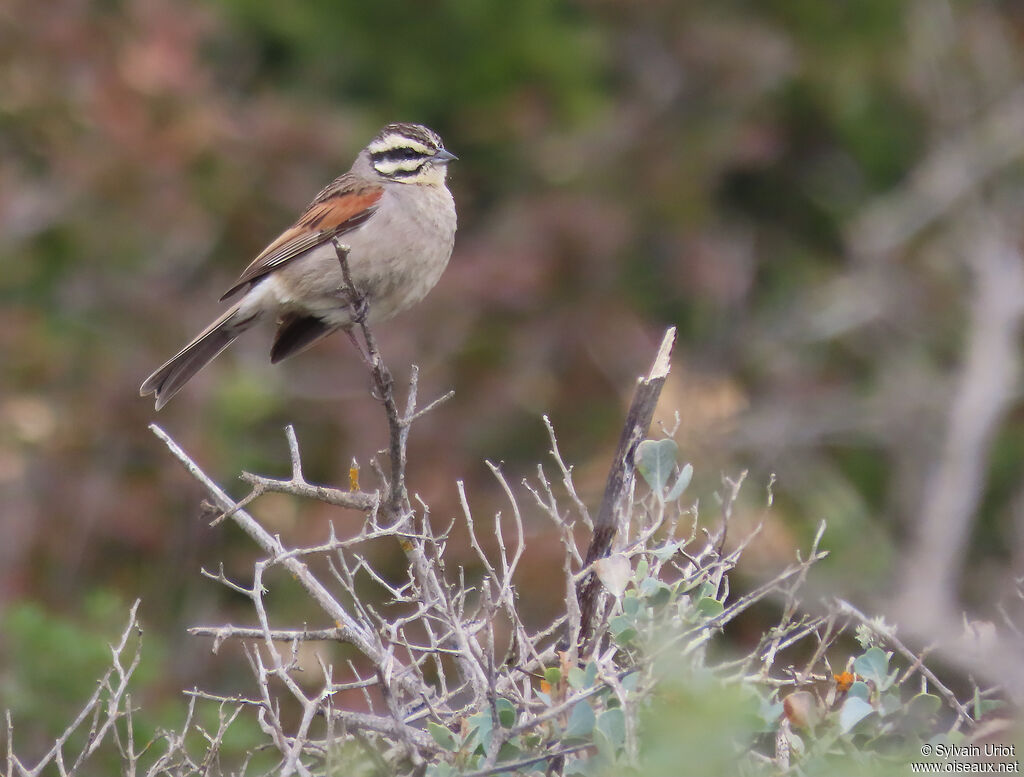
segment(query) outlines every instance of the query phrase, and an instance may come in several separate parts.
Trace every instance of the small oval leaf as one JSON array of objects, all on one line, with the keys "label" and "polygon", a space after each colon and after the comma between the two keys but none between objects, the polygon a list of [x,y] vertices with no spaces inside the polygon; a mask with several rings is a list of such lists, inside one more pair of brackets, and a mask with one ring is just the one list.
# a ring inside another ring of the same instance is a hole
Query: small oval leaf
[{"label": "small oval leaf", "polygon": [[516,710],[513,704],[508,699],[502,698],[498,698],[495,703],[498,714],[499,721],[502,727],[506,728],[510,728],[515,724],[516,714]]},{"label": "small oval leaf", "polygon": [[593,710],[586,701],[581,701],[575,705],[570,715],[565,733],[565,738],[586,736],[591,733],[594,727],[596,718]]},{"label": "small oval leaf", "polygon": [[624,613],[623,615],[615,616],[609,619],[608,627],[614,637],[629,629],[633,628],[636,621],[635,617]]},{"label": "small oval leaf", "polygon": [[636,638],[638,633],[635,628],[630,627],[624,629],[616,634],[614,634],[614,641],[621,646],[626,647],[630,645]]},{"label": "small oval leaf", "polygon": [[870,704],[857,696],[846,698],[840,711],[839,724],[842,733],[847,733],[862,720],[874,711]]},{"label": "small oval leaf", "polygon": [[430,734],[433,739],[438,745],[446,750],[451,751],[457,750],[454,735],[448,728],[432,721],[427,721],[427,727]]},{"label": "small oval leaf", "polygon": [[724,610],[724,605],[719,601],[711,597],[703,597],[698,601],[697,606],[698,611],[703,615],[709,618],[715,617],[721,614]]},{"label": "small oval leaf", "polygon": [[868,701],[870,697],[870,690],[866,683],[862,681],[855,681],[850,687],[848,691],[848,697],[858,697],[866,701]]},{"label": "small oval leaf", "polygon": [[800,691],[789,694],[783,701],[783,705],[786,716],[792,725],[803,728],[812,728],[820,721],[821,713],[816,697],[812,693],[805,691]]},{"label": "small oval leaf", "polygon": [[678,445],[670,438],[660,440],[643,440],[637,447],[634,459],[638,470],[650,487],[660,498],[664,498],[664,489],[675,466],[678,452]]},{"label": "small oval leaf", "polygon": [[621,597],[628,584],[632,574],[632,568],[628,559],[623,554],[615,554],[609,557],[598,559],[594,564],[594,570],[598,578],[605,588],[617,598]]},{"label": "small oval leaf", "polygon": [[912,698],[908,704],[906,717],[910,726],[922,730],[926,730],[941,709],[941,701],[938,696],[927,693],[919,693]]},{"label": "small oval leaf", "polygon": [[640,601],[638,597],[634,595],[626,596],[622,599],[623,612],[627,615],[635,616],[639,612],[640,606]]},{"label": "small oval leaf", "polygon": [[676,481],[669,492],[666,496],[666,501],[673,501],[681,497],[683,493],[689,485],[692,479],[693,473],[693,468],[691,464],[687,463],[682,469]]},{"label": "small oval leaf", "polygon": [[604,734],[612,745],[617,748],[623,746],[625,739],[625,717],[622,708],[613,708],[605,711],[599,716],[596,722],[596,728]]},{"label": "small oval leaf", "polygon": [[888,667],[889,657],[884,650],[876,646],[869,649],[854,661],[854,671],[866,680],[873,681],[880,688],[888,678]]}]

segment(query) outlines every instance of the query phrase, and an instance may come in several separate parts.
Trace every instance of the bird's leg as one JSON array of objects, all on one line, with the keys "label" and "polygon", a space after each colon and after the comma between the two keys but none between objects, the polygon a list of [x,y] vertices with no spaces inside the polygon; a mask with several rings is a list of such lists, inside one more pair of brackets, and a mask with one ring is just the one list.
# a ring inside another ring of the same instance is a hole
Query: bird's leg
[{"label": "bird's leg", "polygon": [[366,367],[372,370],[374,365],[369,355],[351,327],[345,327],[344,331],[354,346],[361,359]]},{"label": "bird's leg", "polygon": [[367,320],[369,312],[369,305],[366,296],[356,290],[354,286],[347,286],[345,292],[351,307],[351,316],[353,323],[363,326]]},{"label": "bird's leg", "polygon": [[[342,273],[344,284],[342,291],[350,304],[352,324],[361,326],[365,325],[368,314],[368,304],[364,295],[360,294],[353,283],[348,262],[349,248],[341,243],[337,237],[332,239]],[[374,365],[368,353],[353,331],[353,326],[348,326],[343,329],[365,365],[372,370]]]},{"label": "bird's leg", "polygon": [[342,292],[348,300],[351,310],[352,322],[361,326],[366,323],[369,311],[369,306],[365,295],[358,290],[353,282],[348,262],[349,247],[342,244],[336,236],[332,240],[342,273],[344,284]]},{"label": "bird's leg", "polygon": [[[345,286],[341,289],[349,301],[353,326],[346,327],[345,332],[356,348],[362,360],[374,376],[381,393],[381,399],[391,390],[392,378],[380,359],[374,339],[367,325],[369,306],[366,296],[359,291],[353,282],[348,262],[349,249],[336,237],[332,239],[341,269]],[[366,344],[366,348],[360,343],[353,330],[356,324],[362,330]]]}]

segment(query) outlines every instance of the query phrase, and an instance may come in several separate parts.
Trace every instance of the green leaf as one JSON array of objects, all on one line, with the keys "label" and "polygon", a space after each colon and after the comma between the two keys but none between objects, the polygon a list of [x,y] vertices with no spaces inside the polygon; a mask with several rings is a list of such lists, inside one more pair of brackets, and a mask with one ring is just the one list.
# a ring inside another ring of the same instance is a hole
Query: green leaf
[{"label": "green leaf", "polygon": [[888,687],[888,670],[889,656],[880,647],[872,647],[854,661],[854,671],[866,680],[872,681],[880,691]]},{"label": "green leaf", "polygon": [[585,682],[585,687],[589,687],[593,685],[597,677],[598,667],[596,662],[592,661],[586,665],[584,678]]},{"label": "green leaf", "polygon": [[498,698],[495,704],[498,714],[499,721],[502,727],[509,728],[515,724],[516,716],[516,710],[514,706],[508,699],[502,698]]},{"label": "green leaf", "polygon": [[638,470],[659,499],[664,499],[664,489],[675,466],[678,452],[678,445],[670,438],[660,440],[644,440],[637,447],[634,459]]},{"label": "green leaf", "polygon": [[584,672],[577,666],[572,666],[568,672],[568,682],[571,688],[578,690],[581,690],[586,687]]},{"label": "green leaf", "polygon": [[910,726],[918,730],[924,730],[930,727],[931,723],[938,714],[941,708],[941,701],[938,696],[926,693],[919,693],[908,701],[905,718]]},{"label": "green leaf", "polygon": [[622,604],[623,612],[627,615],[634,616],[639,612],[640,606],[640,600],[633,592],[629,592],[622,598]]},{"label": "green leaf", "polygon": [[629,615],[623,614],[611,618],[608,623],[609,629],[614,636],[617,636],[626,630],[632,628],[635,623],[635,618]]},{"label": "green leaf", "polygon": [[564,736],[567,738],[588,736],[593,730],[595,724],[596,718],[594,711],[586,701],[581,701],[575,705],[570,715]]},{"label": "green leaf", "polygon": [[[480,746],[485,753],[490,744],[493,734],[493,725],[491,713],[488,710],[471,715],[467,720],[469,731],[477,736]],[[469,741],[469,737],[467,737],[467,742]]]},{"label": "green leaf", "polygon": [[855,681],[850,687],[847,693],[847,698],[852,697],[857,697],[862,699],[865,701],[869,701],[870,697],[870,690],[866,683],[862,681]]},{"label": "green leaf", "polygon": [[879,713],[883,718],[897,712],[903,712],[904,708],[898,688],[886,693],[882,694],[879,699],[878,708]]},{"label": "green leaf", "polygon": [[544,679],[552,686],[556,686],[560,682],[562,677],[560,667],[549,667],[544,670]]},{"label": "green leaf", "polygon": [[871,705],[859,697],[847,697],[842,706],[839,719],[840,731],[845,734],[851,730],[862,720],[874,711]]},{"label": "green leaf", "polygon": [[692,479],[693,473],[693,468],[691,464],[687,463],[682,469],[674,485],[666,496],[666,501],[675,501],[680,497],[689,485]]},{"label": "green leaf", "polygon": [[662,546],[654,549],[655,556],[662,562],[667,561],[674,556],[685,543],[686,542],[680,541],[675,542],[669,542]]},{"label": "green leaf", "polygon": [[709,618],[713,618],[724,612],[724,605],[719,601],[711,597],[703,597],[698,601],[697,606],[698,611],[703,615]]},{"label": "green leaf", "polygon": [[648,598],[649,605],[656,608],[661,607],[668,603],[671,599],[672,591],[671,587],[661,582],[651,594]]},{"label": "green leaf", "polygon": [[655,593],[660,588],[665,586],[665,584],[656,578],[648,577],[642,580],[638,588],[640,596],[644,597],[648,597]]},{"label": "green leaf", "polygon": [[623,746],[625,738],[625,718],[623,710],[619,708],[605,710],[597,719],[595,728],[605,735],[613,746],[617,748]]},{"label": "green leaf", "polygon": [[784,706],[781,701],[773,702],[767,699],[761,699],[759,703],[759,709],[758,713],[759,717],[766,727],[761,730],[767,731],[769,726],[774,727],[775,721],[777,721],[784,712]]},{"label": "green leaf", "polygon": [[590,760],[596,767],[599,762],[602,765],[592,772],[590,774],[599,775],[608,771],[608,767],[616,762],[616,753],[617,749],[614,745],[603,732],[595,728],[593,735],[593,743],[596,747],[597,752]]},{"label": "green leaf", "polygon": [[636,567],[635,578],[638,580],[643,580],[648,576],[649,570],[649,565],[646,558],[641,557]]},{"label": "green leaf", "polygon": [[454,752],[458,749],[456,743],[453,733],[446,727],[429,720],[427,724],[428,731],[433,739],[438,745],[446,750]]},{"label": "green leaf", "polygon": [[499,749],[498,756],[499,762],[513,760],[519,758],[522,753],[521,749],[511,742],[504,742]]},{"label": "green leaf", "polygon": [[613,635],[615,642],[621,646],[626,647],[633,643],[639,633],[635,628],[629,627],[616,634]]},{"label": "green leaf", "polygon": [[975,720],[980,720],[986,713],[1004,706],[1004,702],[997,699],[986,699],[982,698],[978,689],[975,689],[973,704],[974,716]]}]

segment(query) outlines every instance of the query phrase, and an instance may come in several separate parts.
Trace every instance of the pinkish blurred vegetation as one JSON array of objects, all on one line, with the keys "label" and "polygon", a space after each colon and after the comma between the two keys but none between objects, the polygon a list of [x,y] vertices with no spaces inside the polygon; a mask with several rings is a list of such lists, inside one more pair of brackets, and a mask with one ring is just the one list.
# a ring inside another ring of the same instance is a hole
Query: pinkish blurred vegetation
[{"label": "pinkish blurred vegetation", "polygon": [[[776,507],[742,571],[753,579],[787,560],[825,518],[830,559],[816,584],[861,602],[897,601],[895,613],[966,608],[984,618],[1024,563],[1023,439],[1017,375],[1019,311],[985,280],[1003,276],[1012,298],[1014,271],[986,266],[984,242],[1019,261],[1024,145],[1024,15],[1014,3],[926,0],[683,2],[678,0],[484,3],[444,0],[432,3],[247,0],[8,0],[0,9],[0,315],[3,383],[0,399],[0,605],[19,616],[1,634],[0,709],[33,692],[24,644],[45,643],[46,630],[24,627],[26,601],[79,624],[99,607],[102,625],[122,621],[105,597],[142,598],[141,617],[156,641],[168,646],[153,698],[173,698],[183,685],[218,685],[207,643],[185,637],[184,627],[220,617],[238,603],[198,574],[222,560],[244,573],[253,551],[227,527],[209,529],[199,513],[201,493],[146,430],[155,413],[136,393],[141,379],[203,326],[237,273],[388,120],[422,121],[436,128],[462,160],[451,168],[461,224],[450,269],[425,303],[376,332],[400,382],[415,361],[425,399],[454,388],[457,397],[417,424],[410,445],[410,485],[443,521],[458,507],[454,481],[463,478],[479,515],[501,507],[501,495],[481,460],[502,460],[510,476],[529,473],[548,449],[540,414],[548,413],[592,503],[599,495],[632,384],[668,324],[681,328],[673,371],[661,403],[666,424],[678,409],[680,449],[697,470],[694,493],[711,494],[722,472],[749,468],[757,485],[776,472]],[[248,335],[184,390],[157,419],[228,486],[239,469],[285,473],[284,423],[296,424],[310,480],[344,484],[353,455],[364,464],[386,441],[365,372],[345,338],[339,336],[278,367],[268,365],[269,332]],[[260,507],[295,543],[314,542],[336,510],[269,497]],[[549,526],[536,522],[520,594],[540,612],[553,606]]]}]

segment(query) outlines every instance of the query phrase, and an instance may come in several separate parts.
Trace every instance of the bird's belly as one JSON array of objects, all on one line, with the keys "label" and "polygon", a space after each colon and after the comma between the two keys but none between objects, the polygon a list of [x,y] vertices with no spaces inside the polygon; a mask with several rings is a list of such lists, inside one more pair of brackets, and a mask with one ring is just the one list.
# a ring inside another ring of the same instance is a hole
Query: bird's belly
[{"label": "bird's belly", "polygon": [[[368,300],[370,323],[388,319],[418,302],[437,284],[450,258],[454,237],[454,211],[449,218],[428,218],[414,211],[399,218],[380,212],[364,226],[340,237],[340,242],[349,248],[347,260],[353,283]],[[311,313],[337,326],[348,326],[351,322],[348,297],[340,264],[333,244],[328,243],[313,249],[275,273],[276,287],[271,290],[281,309]]]}]

